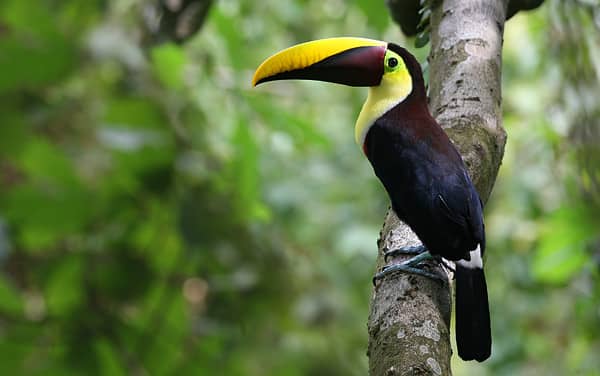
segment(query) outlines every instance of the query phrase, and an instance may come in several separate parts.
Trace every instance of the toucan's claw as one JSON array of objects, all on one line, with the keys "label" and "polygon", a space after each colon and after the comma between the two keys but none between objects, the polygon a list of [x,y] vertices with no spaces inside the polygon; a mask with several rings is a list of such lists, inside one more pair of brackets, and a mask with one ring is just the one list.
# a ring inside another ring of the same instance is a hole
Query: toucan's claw
[{"label": "toucan's claw", "polygon": [[373,284],[376,285],[377,280],[383,279],[387,275],[399,271],[405,272],[418,275],[432,279],[440,281],[444,283],[447,281],[444,278],[434,273],[428,272],[424,270],[417,267],[413,267],[401,264],[396,264],[390,266],[378,273],[373,277]]},{"label": "toucan's claw", "polygon": [[387,263],[389,257],[395,257],[399,255],[417,255],[427,251],[426,247],[422,244],[417,246],[407,246],[398,248],[391,250],[388,251],[384,253],[384,261]]},{"label": "toucan's claw", "polygon": [[456,273],[456,271],[454,267],[450,266],[450,265],[446,260],[441,257],[440,256],[439,261],[445,269],[449,270],[450,271],[454,274]]},{"label": "toucan's claw", "polygon": [[[449,281],[437,274],[426,271],[420,268],[424,265],[425,261],[433,259],[439,261],[437,257],[432,256],[428,251],[420,253],[414,257],[401,263],[389,265],[385,266],[382,270],[373,277],[373,285],[376,285],[377,281],[382,279],[386,276],[395,272],[400,271],[418,275],[426,277],[446,283]],[[416,248],[415,246],[410,248]]]}]

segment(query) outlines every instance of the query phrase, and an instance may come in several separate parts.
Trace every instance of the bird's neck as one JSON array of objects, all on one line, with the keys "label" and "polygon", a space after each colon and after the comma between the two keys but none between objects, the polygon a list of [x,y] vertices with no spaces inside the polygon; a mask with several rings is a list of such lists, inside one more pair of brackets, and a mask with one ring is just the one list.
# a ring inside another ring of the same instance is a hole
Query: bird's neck
[{"label": "bird's neck", "polygon": [[413,88],[411,76],[407,75],[396,77],[383,77],[380,86],[370,87],[367,99],[362,108],[355,125],[355,140],[358,145],[362,147],[366,138],[368,131],[375,122],[378,119],[409,96]]}]

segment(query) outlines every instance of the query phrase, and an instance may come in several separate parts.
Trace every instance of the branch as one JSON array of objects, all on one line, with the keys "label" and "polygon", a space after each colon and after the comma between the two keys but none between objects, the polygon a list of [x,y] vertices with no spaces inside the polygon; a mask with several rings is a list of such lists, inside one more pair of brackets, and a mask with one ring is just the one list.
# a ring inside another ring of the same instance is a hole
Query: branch
[{"label": "branch", "polygon": [[430,92],[436,95],[431,96],[430,107],[434,116],[448,134],[463,157],[472,179],[483,201],[487,201],[497,175],[503,157],[506,134],[502,126],[501,95],[501,53],[505,18],[506,0],[483,1],[477,0],[445,0],[442,6],[436,8],[432,14],[431,52],[429,57],[430,67]]},{"label": "branch", "polygon": [[[447,285],[435,280],[402,273],[398,273],[385,278],[379,282],[373,291],[368,322],[369,342],[368,351],[370,376],[416,375],[450,375],[450,358],[452,353],[449,336],[451,304],[450,291]],[[413,246],[421,243],[409,227],[399,220],[393,212],[389,210],[378,242],[379,252],[377,263],[378,271],[384,265],[383,252],[404,246]],[[430,264],[427,270],[447,277],[442,268]],[[409,257],[398,256],[392,262],[403,261]]]},{"label": "branch", "polygon": [[144,5],[144,16],[146,34],[144,35],[146,44],[157,44],[171,41],[179,44],[183,43],[195,35],[202,27],[214,0],[179,0],[175,1],[161,0],[155,3]]},{"label": "branch", "polygon": [[[393,20],[399,25],[403,33],[407,36],[414,36],[420,31],[418,27],[421,16],[419,12],[422,3],[427,4],[431,3],[433,7],[438,0],[385,0]],[[534,9],[540,6],[545,0],[510,0],[508,5],[507,16],[507,20],[520,11],[525,11]]]},{"label": "branch", "polygon": [[[503,156],[506,135],[501,125],[501,52],[503,28],[508,0],[446,0],[433,9],[431,17],[430,88],[432,113],[447,132],[463,156],[470,174],[484,201],[489,197]],[[399,273],[380,282],[373,290],[368,326],[369,332],[369,366],[371,375],[451,375],[450,362],[451,352],[449,336],[451,303],[449,285],[407,274]],[[412,231],[392,214],[388,213],[380,236],[377,269],[384,265],[383,252],[404,245],[419,245],[419,241]],[[430,271],[446,275],[439,267],[430,264]],[[407,257],[398,257],[391,262],[402,262]]]}]

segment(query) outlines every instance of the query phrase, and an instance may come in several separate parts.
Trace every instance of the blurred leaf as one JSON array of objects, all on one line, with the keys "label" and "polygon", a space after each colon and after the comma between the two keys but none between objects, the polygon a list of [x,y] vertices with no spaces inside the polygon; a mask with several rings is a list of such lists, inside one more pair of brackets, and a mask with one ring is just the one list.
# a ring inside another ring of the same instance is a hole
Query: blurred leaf
[{"label": "blurred leaf", "polygon": [[390,22],[390,18],[389,13],[383,2],[377,2],[369,0],[360,0],[356,2],[357,6],[361,9],[368,19],[368,23],[374,27],[378,33],[382,33],[389,26]]},{"label": "blurred leaf", "polygon": [[109,127],[135,129],[143,129],[145,128],[166,130],[165,124],[167,120],[156,104],[148,98],[138,97],[120,97],[110,98],[107,104],[107,108],[104,117],[105,127]]},{"label": "blurred leaf", "polygon": [[[142,297],[150,287],[154,276],[145,259],[128,249],[119,248],[113,252],[105,254],[101,259],[95,261],[93,268],[86,269],[86,278],[94,285],[97,292],[113,301],[133,303]],[[128,288],[122,288],[125,284]]]},{"label": "blurred leaf", "polygon": [[[149,205],[148,212],[146,216],[146,220],[140,223],[136,230],[132,235],[132,241],[140,251],[148,260],[153,269],[161,275],[167,275],[177,266],[176,263],[183,251],[180,237],[177,232],[173,231],[174,227],[172,221],[171,214],[167,209],[166,205],[158,200],[153,200]],[[156,251],[157,247],[160,251]]]},{"label": "blurred leaf", "polygon": [[[35,41],[29,41],[19,37],[4,37],[0,36],[0,48],[3,52],[0,56],[0,69],[3,73],[0,77],[0,94],[21,88],[32,89],[54,82],[68,74],[73,67],[75,62],[73,47],[65,40],[55,35],[38,36]],[[38,64],[41,60],[45,64]]]},{"label": "blurred leaf", "polygon": [[115,346],[108,341],[108,339],[100,338],[95,341],[95,347],[96,355],[99,361],[101,368],[100,374],[105,375],[126,375],[125,369],[121,365],[119,361],[119,356],[118,351],[115,351]]},{"label": "blurred leaf", "polygon": [[265,122],[270,126],[280,130],[293,136],[294,140],[300,145],[311,144],[315,144],[321,146],[329,146],[330,142],[325,135],[316,130],[311,122],[300,114],[293,113],[280,106],[273,105],[273,98],[270,98],[257,95],[249,95],[245,97],[252,108],[265,118]]},{"label": "blurred leaf", "polygon": [[15,289],[7,279],[3,277],[0,277],[0,310],[11,315],[19,315],[23,313],[23,301],[17,289]]},{"label": "blurred leaf", "polygon": [[72,38],[65,37],[51,21],[54,15],[47,7],[39,4],[12,0],[0,6],[0,25],[3,21],[7,23],[8,29],[0,33],[0,72],[0,93],[22,88],[31,89],[54,82],[64,77],[75,67],[76,59],[75,47]]},{"label": "blurred leaf", "polygon": [[0,157],[2,155],[14,160],[24,147],[24,143],[28,140],[29,135],[27,125],[23,118],[23,114],[11,111],[3,110],[0,107]]},{"label": "blurred leaf", "polygon": [[4,342],[0,342],[0,361],[3,367],[3,369],[16,371],[15,374],[21,373],[23,369],[23,363],[31,353],[34,346],[28,343],[24,343],[3,341]]},{"label": "blurred leaf", "polygon": [[262,202],[260,194],[260,172],[258,166],[259,151],[248,123],[239,119],[232,141],[236,148],[236,152],[230,166],[229,177],[236,190],[235,201],[238,213],[249,220],[267,220],[270,214],[268,210]]},{"label": "blurred leaf", "polygon": [[[178,294],[169,300],[169,306],[161,310],[157,321],[149,323],[155,327],[150,327],[151,332],[148,341],[144,345],[144,365],[157,374],[166,374],[170,373],[182,358],[186,349],[184,340],[188,334],[186,324],[186,309],[184,300],[181,294],[177,293]],[[173,346],[172,343],[180,343],[185,346]]]},{"label": "blurred leaf", "polygon": [[86,227],[94,212],[91,199],[87,193],[75,186],[61,187],[54,187],[20,186],[12,189],[0,197],[0,208],[4,214],[19,231],[20,239],[27,251],[35,252],[51,245],[63,236],[72,235]]},{"label": "blurred leaf", "polygon": [[72,162],[66,156],[63,150],[51,143],[43,139],[38,138],[28,143],[24,148],[20,158],[21,162],[21,166],[28,177],[34,181],[62,185],[67,185],[76,186],[78,183],[77,178],[74,173]]},{"label": "blurred leaf", "polygon": [[564,207],[551,215],[546,222],[540,243],[533,262],[533,272],[536,278],[543,282],[560,284],[566,282],[582,269],[590,261],[590,256],[586,251],[586,244],[599,233],[600,224],[590,218],[586,209],[579,207]]},{"label": "blurred leaf", "polygon": [[56,265],[45,287],[45,296],[48,309],[51,315],[63,316],[67,314],[77,306],[81,304],[83,299],[83,266],[81,258],[75,255],[67,255]]},{"label": "blurred leaf", "polygon": [[153,48],[151,52],[153,69],[160,82],[164,84],[167,88],[180,89],[183,87],[183,72],[186,62],[184,51],[179,46],[169,43]]},{"label": "blurred leaf", "polygon": [[230,58],[228,62],[233,67],[238,70],[247,69],[248,59],[247,49],[239,27],[240,20],[229,16],[223,13],[219,7],[214,7],[210,14],[210,22],[214,23],[219,31],[221,37],[225,39],[227,50]]},{"label": "blurred leaf", "polygon": [[104,186],[109,192],[128,192],[132,193],[139,189],[142,184],[156,192],[163,192],[170,182],[175,154],[175,140],[173,134],[165,127],[167,120],[156,104],[145,98],[133,97],[123,97],[112,100],[104,116],[105,123],[96,129],[96,138],[110,153],[109,173],[110,179],[102,179]]},{"label": "blurred leaf", "polygon": [[415,48],[421,48],[425,46],[429,43],[430,37],[430,29],[428,26],[426,29],[422,31],[416,36],[415,41]]}]

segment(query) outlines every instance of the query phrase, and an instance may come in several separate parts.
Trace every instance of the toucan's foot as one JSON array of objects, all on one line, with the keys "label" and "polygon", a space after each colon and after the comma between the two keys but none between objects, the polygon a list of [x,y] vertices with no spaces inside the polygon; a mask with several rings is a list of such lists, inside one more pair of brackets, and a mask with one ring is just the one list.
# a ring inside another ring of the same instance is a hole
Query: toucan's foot
[{"label": "toucan's foot", "polygon": [[375,285],[377,281],[382,279],[386,276],[395,272],[401,271],[422,276],[441,281],[441,282],[446,283],[446,279],[437,274],[426,271],[420,268],[423,266],[422,262],[434,259],[440,261],[437,257],[432,256],[428,251],[420,253],[414,257],[401,263],[389,265],[384,267],[381,272],[377,273],[373,278],[373,284]]},{"label": "toucan's foot", "polygon": [[384,253],[384,260],[386,263],[389,257],[393,257],[404,254],[405,255],[417,255],[427,251],[426,247],[422,244],[417,246],[410,246],[402,247],[391,250],[388,251]]},{"label": "toucan's foot", "polygon": [[450,266],[450,265],[446,260],[441,257],[439,257],[439,261],[443,267],[449,271],[453,272],[451,273],[456,273],[456,271],[454,267]]}]

